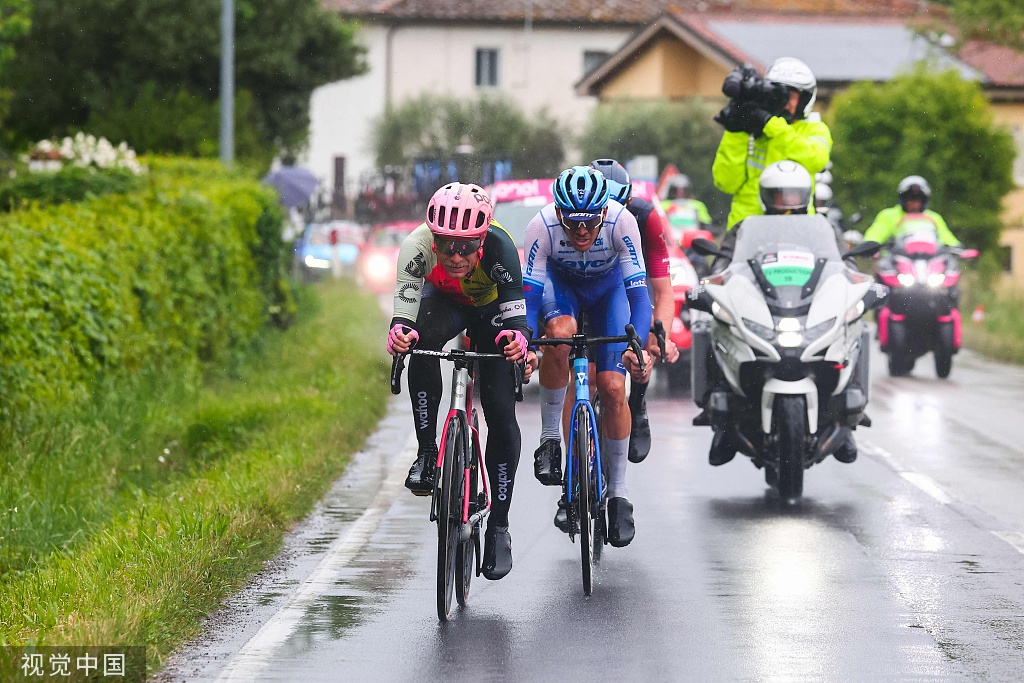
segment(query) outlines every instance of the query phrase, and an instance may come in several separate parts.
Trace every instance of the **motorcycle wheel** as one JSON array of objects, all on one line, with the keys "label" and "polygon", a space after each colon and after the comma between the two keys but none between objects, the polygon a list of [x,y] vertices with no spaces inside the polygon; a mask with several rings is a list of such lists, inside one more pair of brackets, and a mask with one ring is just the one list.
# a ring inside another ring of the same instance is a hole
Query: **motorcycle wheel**
[{"label": "motorcycle wheel", "polygon": [[907,350],[907,333],[905,327],[901,324],[890,323],[888,350],[888,368],[890,376],[897,377],[904,376],[910,373],[916,363]]},{"label": "motorcycle wheel", "polygon": [[936,373],[939,378],[945,379],[949,377],[952,367],[952,358],[954,350],[953,335],[953,325],[950,323],[940,325],[939,334],[939,339],[933,352]]},{"label": "motorcycle wheel", "polygon": [[773,416],[773,432],[777,435],[778,455],[777,486],[780,497],[790,504],[798,503],[802,495],[807,428],[807,411],[804,396],[788,395],[777,396]]}]

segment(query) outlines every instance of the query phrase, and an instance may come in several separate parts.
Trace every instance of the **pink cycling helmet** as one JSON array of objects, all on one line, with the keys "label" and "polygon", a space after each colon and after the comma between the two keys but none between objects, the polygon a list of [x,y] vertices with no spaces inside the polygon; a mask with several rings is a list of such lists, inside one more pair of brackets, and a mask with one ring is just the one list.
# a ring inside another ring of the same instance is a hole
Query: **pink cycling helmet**
[{"label": "pink cycling helmet", "polygon": [[470,239],[480,237],[486,233],[493,216],[493,207],[489,197],[483,188],[475,184],[464,184],[456,182],[444,186],[437,190],[429,201],[426,214],[426,223],[434,235],[451,239]]}]

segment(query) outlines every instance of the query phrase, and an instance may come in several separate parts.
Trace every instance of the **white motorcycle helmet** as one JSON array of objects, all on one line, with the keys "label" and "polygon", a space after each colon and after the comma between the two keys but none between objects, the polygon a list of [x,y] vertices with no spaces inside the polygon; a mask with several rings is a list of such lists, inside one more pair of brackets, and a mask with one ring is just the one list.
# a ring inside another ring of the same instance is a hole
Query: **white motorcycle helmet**
[{"label": "white motorcycle helmet", "polygon": [[796,110],[796,118],[807,118],[811,111],[816,100],[817,85],[815,76],[806,64],[800,60],[792,57],[784,57],[776,59],[765,72],[764,80],[783,84],[796,90],[801,94]]},{"label": "white motorcycle helmet", "polygon": [[922,206],[921,211],[927,209],[931,194],[931,188],[927,181],[921,176],[913,175],[905,178],[898,184],[898,191],[899,203],[905,212],[907,200],[912,198],[922,200]]},{"label": "white motorcycle helmet", "polygon": [[828,184],[820,182],[815,185],[815,208],[818,214],[827,214],[833,203],[833,192]]},{"label": "white motorcycle helmet", "polygon": [[770,215],[800,213],[806,213],[812,199],[813,181],[809,172],[800,164],[791,160],[782,160],[771,164],[761,173],[759,184],[759,198],[764,213]]}]

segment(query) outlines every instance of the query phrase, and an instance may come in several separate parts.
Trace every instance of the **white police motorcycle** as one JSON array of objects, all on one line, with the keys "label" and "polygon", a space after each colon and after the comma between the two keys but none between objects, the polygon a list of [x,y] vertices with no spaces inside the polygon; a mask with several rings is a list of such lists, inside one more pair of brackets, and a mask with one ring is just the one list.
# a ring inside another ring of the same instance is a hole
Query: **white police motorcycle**
[{"label": "white police motorcycle", "polygon": [[[862,316],[885,299],[886,289],[847,264],[840,253],[832,225],[823,216],[813,214],[756,216],[743,220],[730,266],[691,291],[688,308],[705,313],[694,327],[694,362],[693,393],[715,432],[711,453],[712,465],[729,461],[738,451],[749,457],[758,468],[764,468],[766,481],[787,502],[796,503],[802,495],[804,470],[840,450],[858,425],[870,425],[864,412],[869,396],[869,337]],[[863,242],[846,254],[846,258],[872,255],[880,249],[876,242]],[[724,255],[712,242],[696,240],[693,249],[705,255]],[[697,365],[703,360],[708,363],[709,373]]]}]

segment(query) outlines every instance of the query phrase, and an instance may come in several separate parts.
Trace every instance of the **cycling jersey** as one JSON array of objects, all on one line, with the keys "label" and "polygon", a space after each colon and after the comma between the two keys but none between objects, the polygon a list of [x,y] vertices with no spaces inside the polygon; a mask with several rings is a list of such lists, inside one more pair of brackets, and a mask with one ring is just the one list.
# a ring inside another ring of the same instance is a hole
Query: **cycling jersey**
[{"label": "cycling jersey", "polygon": [[663,215],[657,211],[653,203],[638,197],[633,197],[629,203],[628,210],[636,218],[641,237],[642,249],[648,278],[655,278],[670,277],[668,243],[669,233]]},{"label": "cycling jersey", "polygon": [[526,309],[521,269],[518,251],[511,237],[500,224],[492,221],[482,245],[482,253],[478,265],[463,278],[452,278],[445,271],[433,249],[433,235],[425,223],[416,228],[403,242],[400,248],[392,325],[401,324],[414,328],[422,298],[430,292],[438,292],[465,306],[480,308],[497,303],[502,329],[516,329],[527,335]]},{"label": "cycling jersey", "polygon": [[[557,217],[553,203],[547,205],[531,220],[526,229],[526,263],[524,275],[524,284],[528,320],[535,321],[544,303],[545,284],[548,272],[559,281],[581,293],[605,284],[601,281],[614,281],[616,288],[620,279],[627,295],[630,322],[642,340],[647,338],[651,322],[651,306],[646,286],[646,273],[638,226],[632,214],[614,200],[609,200],[606,218],[596,240],[590,249],[584,252],[577,251],[568,239]],[[605,311],[608,317],[614,317],[612,311]]]}]

